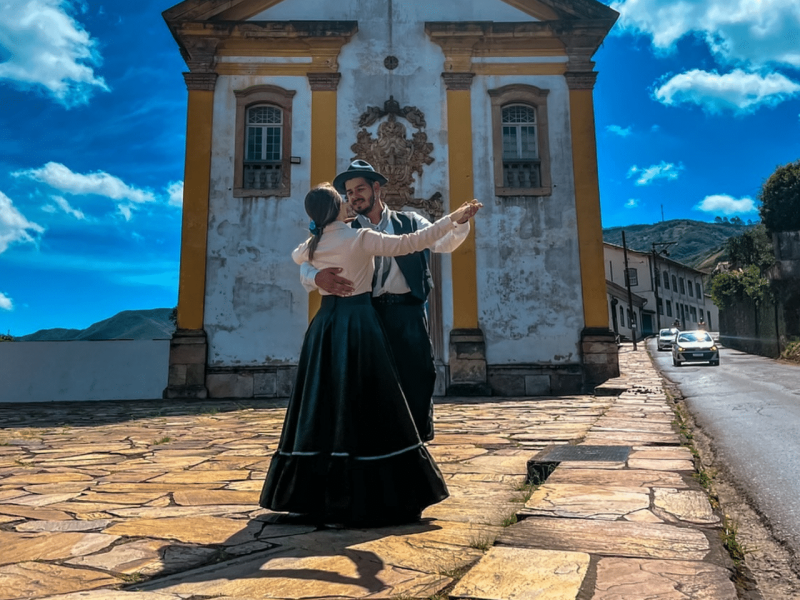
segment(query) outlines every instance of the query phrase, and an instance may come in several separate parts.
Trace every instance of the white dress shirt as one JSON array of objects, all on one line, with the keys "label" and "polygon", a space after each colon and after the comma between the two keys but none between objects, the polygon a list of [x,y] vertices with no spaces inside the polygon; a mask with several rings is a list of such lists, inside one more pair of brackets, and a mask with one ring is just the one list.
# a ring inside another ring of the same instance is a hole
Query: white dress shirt
[{"label": "white dress shirt", "polygon": [[[377,232],[366,228],[354,229],[342,221],[336,221],[326,226],[310,263],[314,268],[319,270],[330,267],[342,267],[340,275],[353,282],[353,295],[371,291],[374,268],[374,256],[399,256],[417,252],[429,247],[455,229],[457,225],[446,215],[425,228],[413,233],[396,236]],[[298,265],[308,262],[308,240],[292,251],[292,258]],[[320,290],[321,295],[329,295],[324,290]]]},{"label": "white dress shirt", "polygon": [[[445,236],[434,243],[419,249],[430,248],[433,252],[442,253],[451,253],[463,243],[470,231],[469,221],[463,225],[451,221],[453,227]],[[372,289],[372,296],[378,296],[386,293],[397,294],[404,294],[411,291],[396,261],[391,257],[389,271],[383,285],[379,285]],[[301,282],[304,288],[308,291],[318,290],[315,281],[316,274],[325,267],[345,267],[339,264],[327,264],[323,267],[318,267],[305,261],[300,267]],[[394,234],[393,221],[388,218],[390,209],[384,205],[379,224],[375,225],[366,217],[362,215],[357,216],[362,228]],[[433,224],[424,217],[413,211],[401,211],[415,222],[418,231],[429,227]],[[338,275],[350,280],[342,270]],[[319,288],[320,294],[328,294]],[[362,293],[354,290],[353,294]],[[397,253],[401,255],[407,253]]]}]

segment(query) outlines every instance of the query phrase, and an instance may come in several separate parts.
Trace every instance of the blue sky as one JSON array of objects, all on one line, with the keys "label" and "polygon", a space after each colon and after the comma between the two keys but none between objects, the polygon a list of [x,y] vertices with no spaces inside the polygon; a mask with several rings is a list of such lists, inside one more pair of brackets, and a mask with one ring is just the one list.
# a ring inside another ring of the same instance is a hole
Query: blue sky
[{"label": "blue sky", "polygon": [[[0,0],[0,156],[0,332],[22,335],[50,327],[82,328],[124,310],[175,306],[177,299],[186,92],[182,77],[185,65],[160,15],[174,0],[93,2],[74,0]],[[756,196],[763,181],[777,166],[800,158],[800,3],[793,0],[622,0],[608,3],[623,15],[595,58],[600,75],[595,91],[597,136],[603,224],[607,227],[660,221],[681,218],[712,221],[717,215],[758,220]]]}]

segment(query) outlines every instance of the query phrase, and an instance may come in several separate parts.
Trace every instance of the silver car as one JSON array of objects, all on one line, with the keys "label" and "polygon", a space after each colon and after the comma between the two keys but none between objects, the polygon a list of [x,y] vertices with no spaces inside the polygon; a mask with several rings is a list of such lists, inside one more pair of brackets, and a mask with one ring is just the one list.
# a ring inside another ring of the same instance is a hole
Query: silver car
[{"label": "silver car", "polygon": [[719,350],[713,339],[708,332],[701,330],[683,331],[678,333],[672,347],[672,353],[673,365],[680,366],[685,362],[707,362],[712,365],[719,365]]},{"label": "silver car", "polygon": [[671,349],[675,338],[679,331],[677,328],[666,328],[660,330],[657,339],[657,347],[658,351]]}]

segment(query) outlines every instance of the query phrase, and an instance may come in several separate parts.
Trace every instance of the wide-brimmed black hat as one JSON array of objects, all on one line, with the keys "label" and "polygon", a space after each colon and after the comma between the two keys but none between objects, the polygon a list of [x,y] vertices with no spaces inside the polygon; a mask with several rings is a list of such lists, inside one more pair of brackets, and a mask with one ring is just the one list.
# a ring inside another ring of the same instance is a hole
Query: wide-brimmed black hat
[{"label": "wide-brimmed black hat", "polygon": [[363,160],[355,160],[350,165],[347,170],[337,175],[333,180],[332,184],[336,190],[342,194],[346,194],[345,184],[348,180],[359,177],[362,177],[370,181],[376,181],[382,185],[387,183],[388,179],[377,171],[367,162]]}]

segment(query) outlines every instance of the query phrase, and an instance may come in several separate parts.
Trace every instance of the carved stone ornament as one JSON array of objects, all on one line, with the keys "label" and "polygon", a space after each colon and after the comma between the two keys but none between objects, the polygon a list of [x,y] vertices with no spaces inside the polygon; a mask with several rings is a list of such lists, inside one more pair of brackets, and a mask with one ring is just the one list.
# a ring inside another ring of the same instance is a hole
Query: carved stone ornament
[{"label": "carved stone ornament", "polygon": [[[358,122],[361,129],[357,135],[357,143],[350,148],[356,154],[351,160],[361,159],[367,161],[378,171],[388,178],[388,183],[381,187],[384,191],[384,199],[390,208],[397,210],[407,207],[420,208],[432,218],[438,218],[444,214],[442,194],[438,192],[427,199],[415,198],[414,174],[421,176],[425,165],[430,165],[435,159],[430,156],[434,146],[428,142],[427,134],[422,130],[426,125],[424,113],[415,107],[407,106],[402,108],[391,96],[382,109],[378,107],[368,107]],[[411,139],[407,138],[407,127],[397,119],[404,119],[418,130],[412,134]],[[367,129],[385,117],[389,117],[377,126],[377,139]]]}]

